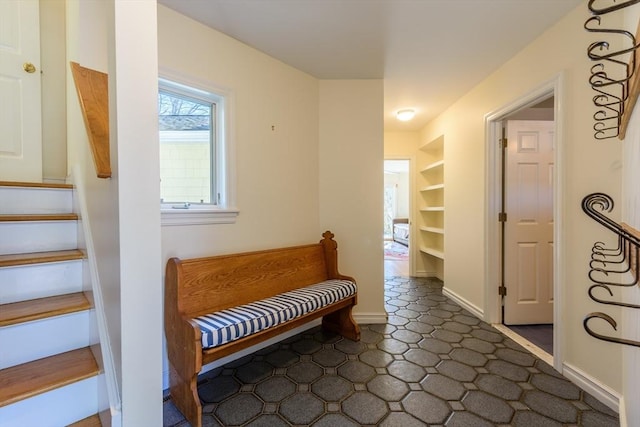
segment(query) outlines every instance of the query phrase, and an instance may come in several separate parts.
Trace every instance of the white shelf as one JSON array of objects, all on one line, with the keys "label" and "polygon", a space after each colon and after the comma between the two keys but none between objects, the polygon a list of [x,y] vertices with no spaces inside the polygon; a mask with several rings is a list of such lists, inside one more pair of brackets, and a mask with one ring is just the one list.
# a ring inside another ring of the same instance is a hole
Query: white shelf
[{"label": "white shelf", "polygon": [[444,207],[442,206],[435,206],[431,207],[425,207],[420,209],[420,211],[425,212],[444,212]]},{"label": "white shelf", "polygon": [[434,227],[422,226],[421,225],[420,230],[427,232],[439,234],[444,234],[444,228]]},{"label": "white shelf", "polygon": [[428,186],[421,189],[420,191],[423,192],[433,191],[437,190],[444,189],[444,185],[442,182],[441,184],[437,184]]},{"label": "white shelf", "polygon": [[427,165],[422,169],[421,168],[421,172],[426,172],[444,166],[444,160],[438,160],[438,161],[431,163]]},{"label": "white shelf", "polygon": [[444,252],[434,248],[425,247],[421,247],[420,250],[422,252],[440,259],[444,260]]},{"label": "white shelf", "polygon": [[427,142],[423,144],[419,147],[420,150],[425,151],[439,151],[443,149],[444,141],[444,135],[441,136],[433,140]]}]

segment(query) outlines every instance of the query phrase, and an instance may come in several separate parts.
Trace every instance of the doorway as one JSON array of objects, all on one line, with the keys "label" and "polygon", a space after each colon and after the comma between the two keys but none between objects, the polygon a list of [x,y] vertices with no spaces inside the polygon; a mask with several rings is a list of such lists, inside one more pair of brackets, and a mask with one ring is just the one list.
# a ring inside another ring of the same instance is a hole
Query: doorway
[{"label": "doorway", "polygon": [[384,242],[384,269],[386,277],[395,276],[409,277],[410,273],[409,263],[410,253],[410,223],[411,201],[410,176],[410,159],[384,159],[384,226],[383,230]]},{"label": "doorway", "polygon": [[[561,120],[558,99],[562,81],[558,78],[498,111],[488,115],[486,119],[488,168],[487,173],[488,192],[487,215],[487,277],[485,293],[487,304],[486,319],[501,331],[559,370],[561,361],[559,344],[561,331],[553,327],[559,317],[559,279],[561,266],[555,264],[558,252],[557,239],[560,228],[559,183],[561,179],[560,153],[561,149],[561,135],[558,130]],[[548,149],[547,158],[540,160],[518,156],[539,151],[544,144]],[[518,224],[528,232],[539,229],[535,239],[516,229]],[[508,142],[503,154],[502,141],[506,136]],[[544,260],[545,267],[538,269],[539,261]],[[541,135],[552,138],[542,142]],[[510,126],[512,135],[506,135]],[[547,189],[541,190],[545,183]]]}]

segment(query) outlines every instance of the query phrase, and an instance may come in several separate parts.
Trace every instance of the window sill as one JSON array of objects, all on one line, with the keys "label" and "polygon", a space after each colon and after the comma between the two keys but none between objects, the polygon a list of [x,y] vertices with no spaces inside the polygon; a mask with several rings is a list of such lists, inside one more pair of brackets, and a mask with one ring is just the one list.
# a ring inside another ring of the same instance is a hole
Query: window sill
[{"label": "window sill", "polygon": [[180,209],[164,208],[161,208],[161,226],[168,226],[193,225],[218,224],[232,224],[236,222],[236,218],[240,212],[236,209],[230,208],[200,208]]}]

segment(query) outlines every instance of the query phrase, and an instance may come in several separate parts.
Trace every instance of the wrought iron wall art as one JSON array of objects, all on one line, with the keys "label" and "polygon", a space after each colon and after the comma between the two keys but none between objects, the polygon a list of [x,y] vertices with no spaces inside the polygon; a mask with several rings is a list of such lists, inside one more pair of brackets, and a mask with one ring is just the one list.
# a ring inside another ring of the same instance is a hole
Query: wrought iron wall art
[{"label": "wrought iron wall art", "polygon": [[[637,285],[640,281],[640,238],[620,224],[607,217],[604,213],[613,211],[614,203],[610,196],[603,193],[593,193],[586,196],[582,201],[582,208],[585,213],[617,236],[617,247],[609,247],[603,242],[596,242],[592,248],[591,259],[589,263],[590,270],[588,276],[593,283],[589,288],[588,293],[591,299],[597,303],[628,308],[640,309],[640,305],[617,301],[609,299],[615,297],[611,287],[627,288]],[[640,347],[640,342],[623,338],[601,334],[593,331],[589,325],[590,321],[595,318],[604,320],[615,330],[617,330],[617,322],[610,316],[601,312],[591,312],[583,320],[584,328],[588,334],[596,338],[606,341]],[[597,289],[606,291],[605,297],[596,296]]]},{"label": "wrought iron wall art", "polygon": [[608,28],[605,23],[607,15],[639,3],[640,0],[630,0],[618,2],[614,0],[589,0],[588,9],[594,15],[585,22],[584,27],[588,32],[601,34],[604,40],[597,41],[590,44],[587,50],[587,57],[597,63],[591,67],[589,81],[592,88],[596,93],[593,98],[593,102],[597,109],[593,116],[595,122],[593,126],[594,137],[600,140],[618,137],[623,139],[629,117],[638,96],[638,82],[633,78],[637,74],[636,50],[640,47],[636,42],[636,36],[630,32],[620,28]]}]

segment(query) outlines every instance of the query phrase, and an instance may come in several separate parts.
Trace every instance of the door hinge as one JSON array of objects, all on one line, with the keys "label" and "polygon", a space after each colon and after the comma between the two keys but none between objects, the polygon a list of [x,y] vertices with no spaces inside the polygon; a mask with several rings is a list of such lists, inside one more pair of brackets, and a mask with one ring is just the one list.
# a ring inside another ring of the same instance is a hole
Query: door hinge
[{"label": "door hinge", "polygon": [[507,288],[503,285],[501,286],[499,286],[498,291],[499,295],[502,296],[506,296],[507,294]]},{"label": "door hinge", "polygon": [[499,215],[499,222],[506,222],[507,220],[507,213],[505,212],[500,212]]},{"label": "door hinge", "polygon": [[499,144],[500,148],[505,149],[507,149],[508,145],[508,139],[506,138],[501,138]]}]

